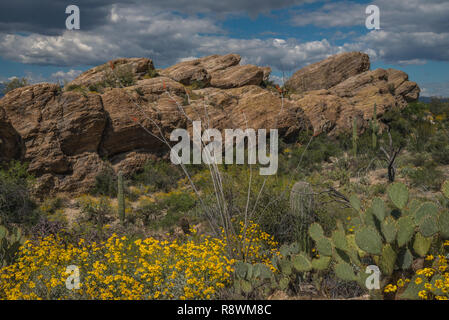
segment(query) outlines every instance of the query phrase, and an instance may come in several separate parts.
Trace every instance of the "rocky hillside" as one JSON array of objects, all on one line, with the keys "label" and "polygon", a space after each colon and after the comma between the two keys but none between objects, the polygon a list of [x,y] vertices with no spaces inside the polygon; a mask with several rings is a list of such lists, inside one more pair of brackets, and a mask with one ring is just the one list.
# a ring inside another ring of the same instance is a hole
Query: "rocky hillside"
[{"label": "rocky hillside", "polygon": [[159,126],[166,139],[175,128],[189,128],[190,119],[208,121],[213,128],[277,128],[284,139],[295,139],[300,131],[309,128],[316,134],[323,133],[333,135],[350,130],[354,117],[358,122],[358,128],[362,131],[366,129],[376,103],[379,118],[387,110],[394,107],[403,108],[407,103],[418,99],[420,90],[417,84],[408,80],[408,75],[401,71],[392,69],[370,70],[369,57],[364,53],[352,52],[337,55],[297,71],[287,82],[284,91],[267,85],[271,68],[240,64],[240,56],[235,54],[215,55],[180,63],[163,70],[155,70],[153,62],[147,58],[118,59],[86,71],[62,90],[57,84],[41,83],[13,90],[0,99],[0,162],[15,159],[29,162],[29,171],[38,177],[39,192],[83,192],[92,185],[95,177],[105,165],[104,159],[108,159],[115,169],[129,173],[139,169],[150,158],[161,157],[167,154],[167,149],[160,140]]}]

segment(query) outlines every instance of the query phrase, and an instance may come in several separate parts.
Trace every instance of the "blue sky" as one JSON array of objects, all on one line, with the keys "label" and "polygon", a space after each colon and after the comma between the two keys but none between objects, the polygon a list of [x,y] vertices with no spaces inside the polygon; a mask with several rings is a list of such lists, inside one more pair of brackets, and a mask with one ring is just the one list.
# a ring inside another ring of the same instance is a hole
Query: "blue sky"
[{"label": "blue sky", "polygon": [[[449,0],[381,0],[373,1],[261,0],[257,1],[231,0],[224,2],[205,0],[135,0],[131,1],[83,0],[67,2],[62,0],[18,0],[13,3],[2,2],[0,6],[0,82],[15,76],[30,78],[33,82],[70,80],[89,68],[118,57],[151,57],[158,69],[185,59],[214,54],[237,53],[242,56],[242,63],[272,66],[272,78],[278,82],[283,73],[288,76],[301,67],[340,52],[349,51],[363,51],[370,55],[372,68],[396,68],[407,72],[411,80],[418,82],[425,96],[436,95],[449,97]],[[81,12],[81,29],[70,31],[65,29],[65,7],[70,4],[77,4]],[[365,27],[366,7],[372,3],[380,8],[380,30],[369,30]]]}]

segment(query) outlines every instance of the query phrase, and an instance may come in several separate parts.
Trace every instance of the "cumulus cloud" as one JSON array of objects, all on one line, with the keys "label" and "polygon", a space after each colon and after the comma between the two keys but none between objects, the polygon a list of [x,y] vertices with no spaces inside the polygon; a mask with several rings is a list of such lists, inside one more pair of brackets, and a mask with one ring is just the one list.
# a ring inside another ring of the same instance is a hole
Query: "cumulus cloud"
[{"label": "cumulus cloud", "polygon": [[[316,1],[318,0],[248,0],[244,1],[238,0],[217,1],[203,0],[119,0],[112,1],[107,0],[79,0],[74,3],[81,9],[81,27],[85,30],[89,31],[107,24],[110,18],[110,10],[113,5],[125,7],[137,7],[142,8],[144,12],[175,12],[192,15],[207,14],[224,17],[229,14],[247,14],[254,17],[261,13],[267,13],[274,9],[279,9]],[[50,35],[60,34],[65,30],[66,8],[71,2],[57,0],[42,0],[36,1],[22,0],[0,1],[0,32],[29,32]]]},{"label": "cumulus cloud", "polygon": [[55,80],[59,82],[60,81],[71,81],[81,74],[84,71],[80,70],[77,70],[71,69],[68,71],[58,71],[52,74],[51,74],[50,78]]},{"label": "cumulus cloud", "polygon": [[365,26],[364,22],[366,18],[365,11],[367,5],[359,4],[359,3],[343,1],[344,2],[336,2],[324,4],[322,7],[314,11],[310,12],[302,10],[295,12],[292,16],[291,23],[296,26],[301,26],[312,25],[323,28],[340,27],[344,27],[358,25]]},{"label": "cumulus cloud", "polygon": [[222,29],[211,19],[207,17],[184,16],[168,12],[156,12],[146,11],[144,7],[125,7],[117,5],[112,7],[109,16],[111,22],[92,31],[65,31],[62,35],[20,34],[0,34],[0,55],[7,59],[25,63],[74,67],[78,65],[96,65],[117,57],[143,56],[152,58],[157,66],[166,66],[177,62],[186,57],[196,57],[212,54],[232,52],[242,54],[243,62],[261,65],[270,65],[280,70],[290,70],[339,52],[345,49],[338,47],[334,47],[325,39],[319,41],[301,42],[295,39],[236,39],[228,37]]},{"label": "cumulus cloud", "polygon": [[367,15],[365,12],[367,6],[373,4],[378,6],[380,10],[380,17],[381,29],[390,32],[423,32],[423,31],[440,33],[449,30],[449,2],[445,0],[378,0],[365,4],[348,1],[339,1],[325,4],[319,8],[311,12],[300,10],[295,12],[292,16],[291,23],[298,26],[313,25],[317,27],[327,28],[332,27],[359,26],[364,27]]},{"label": "cumulus cloud", "polygon": [[[77,2],[81,10],[81,31],[65,31],[65,7],[57,0],[43,0],[30,7],[29,1],[20,0],[9,4],[0,3],[0,56],[8,60],[29,64],[49,65],[69,67],[76,71],[80,66],[97,65],[118,57],[151,57],[158,68],[196,57],[212,54],[233,52],[242,55],[242,63],[269,65],[279,71],[291,71],[343,51],[362,51],[368,53],[373,61],[380,59],[390,63],[409,64],[423,64],[428,60],[449,61],[449,2],[441,0],[420,1],[416,0],[379,0],[372,2],[381,8],[381,31],[369,31],[357,36],[337,28],[364,24],[366,5],[348,1],[332,2],[325,1],[321,7],[311,12],[297,11],[293,12],[291,23],[297,26],[314,25],[321,27],[331,27],[336,31],[333,37],[304,42],[294,38],[283,38],[276,34],[270,34],[271,38],[230,38],[221,26],[220,15],[243,14],[253,15],[314,1],[301,0],[255,1],[157,0],[148,1],[136,0],[129,2],[118,0],[111,5],[109,0],[81,0]],[[335,46],[334,39],[345,40],[345,44]],[[46,13],[39,8],[48,8]]]},{"label": "cumulus cloud", "polygon": [[424,96],[431,97],[435,96],[444,97],[449,97],[449,82],[442,82],[438,83],[437,82],[433,83],[425,83],[421,85],[421,95]]},{"label": "cumulus cloud", "polygon": [[[445,0],[429,0],[425,1],[419,0],[377,0],[369,4],[376,4],[380,10],[380,24],[381,30],[375,31],[365,31],[368,33],[356,40],[352,45],[366,51],[371,51],[375,57],[391,63],[406,64],[423,64],[428,60],[449,61],[448,45],[449,37],[449,2]],[[300,26],[313,25],[317,27],[324,28],[359,26],[364,28],[366,15],[365,10],[367,5],[348,1],[328,3],[312,12],[305,12],[299,11],[294,14],[291,20],[292,25]]]},{"label": "cumulus cloud", "polygon": [[444,61],[449,61],[449,32],[442,33],[426,32],[406,32],[394,33],[381,30],[379,31],[373,31],[360,38],[363,46],[373,50],[379,58],[388,62],[403,64],[424,64],[427,60]]}]

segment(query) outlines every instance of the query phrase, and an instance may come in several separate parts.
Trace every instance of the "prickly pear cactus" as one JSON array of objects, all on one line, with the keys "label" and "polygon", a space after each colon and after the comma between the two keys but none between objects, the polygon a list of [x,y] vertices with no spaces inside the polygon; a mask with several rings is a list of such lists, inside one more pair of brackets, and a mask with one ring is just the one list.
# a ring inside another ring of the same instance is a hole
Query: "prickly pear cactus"
[{"label": "prickly pear cactus", "polygon": [[0,225],[0,267],[3,267],[13,263],[15,259],[20,247],[25,241],[25,239],[22,234],[20,228],[13,228],[12,232],[8,231],[6,227]]},{"label": "prickly pear cactus", "polygon": [[[389,199],[395,208],[391,211],[381,198],[375,198],[366,210],[362,209],[361,203],[356,196],[351,196],[350,201],[352,206],[359,214],[353,230],[345,230],[341,221],[337,223],[337,228],[330,237],[326,237],[321,226],[316,222],[309,227],[309,233],[321,257],[327,257],[331,260],[330,265],[334,267],[335,274],[343,280],[354,281],[364,284],[363,279],[367,277],[363,272],[369,264],[375,264],[380,268],[384,282],[394,278],[398,274],[411,269],[414,261],[427,255],[433,242],[437,240],[441,241],[449,238],[449,210],[438,207],[434,202],[427,202],[421,203],[415,200],[409,200],[409,193],[407,187],[401,183],[395,183],[390,185],[387,191]],[[449,183],[445,183],[442,190],[443,194],[447,192],[449,197]],[[317,262],[312,262],[312,267],[318,266]],[[412,287],[406,295],[411,295]]]}]

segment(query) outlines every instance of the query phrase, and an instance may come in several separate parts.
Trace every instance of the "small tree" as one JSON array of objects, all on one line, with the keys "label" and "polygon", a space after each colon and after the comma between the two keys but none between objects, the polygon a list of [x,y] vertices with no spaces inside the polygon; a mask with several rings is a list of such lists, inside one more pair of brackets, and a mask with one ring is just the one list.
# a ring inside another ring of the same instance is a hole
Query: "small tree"
[{"label": "small tree", "polygon": [[29,85],[29,83],[28,79],[24,78],[18,79],[20,78],[15,78],[8,82],[3,83],[5,84],[5,88],[3,89],[3,93],[5,94],[15,89]]}]

